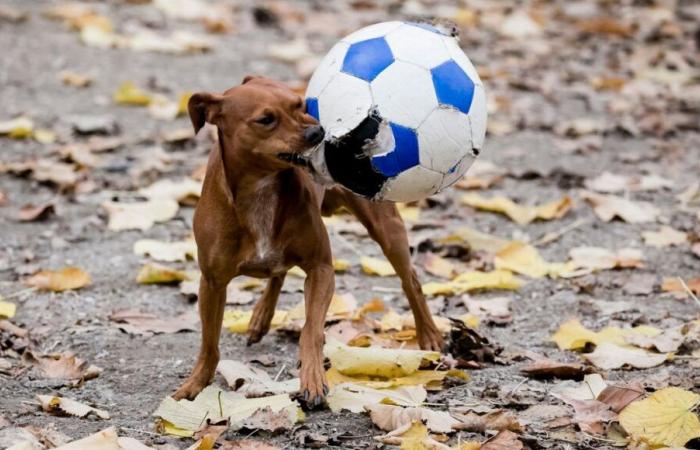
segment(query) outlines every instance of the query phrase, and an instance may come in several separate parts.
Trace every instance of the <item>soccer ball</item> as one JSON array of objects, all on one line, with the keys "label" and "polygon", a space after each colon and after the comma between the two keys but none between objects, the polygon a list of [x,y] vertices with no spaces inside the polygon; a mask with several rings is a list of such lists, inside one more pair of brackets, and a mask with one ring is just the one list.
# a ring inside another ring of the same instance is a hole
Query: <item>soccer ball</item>
[{"label": "soccer ball", "polygon": [[441,191],[460,179],[480,152],[485,138],[487,112],[484,87],[473,65],[459,46],[457,37],[450,32],[425,23],[392,21],[371,25],[353,33],[340,40],[323,59],[311,78],[306,93],[307,112],[319,120],[326,131],[326,139],[313,165],[336,182],[361,195],[376,200],[405,201],[419,200]]}]

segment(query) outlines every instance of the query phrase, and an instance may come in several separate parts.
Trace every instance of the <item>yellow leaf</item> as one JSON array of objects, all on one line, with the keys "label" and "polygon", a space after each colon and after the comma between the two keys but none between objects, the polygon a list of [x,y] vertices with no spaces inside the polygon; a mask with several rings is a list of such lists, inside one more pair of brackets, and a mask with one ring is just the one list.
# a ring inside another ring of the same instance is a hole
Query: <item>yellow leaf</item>
[{"label": "yellow leaf", "polygon": [[185,92],[181,94],[180,95],[178,101],[178,116],[188,115],[188,104],[189,100],[192,95],[192,92]]},{"label": "yellow leaf", "polygon": [[578,319],[571,319],[561,325],[555,334],[551,338],[558,346],[561,350],[582,350],[588,343],[598,345],[604,342],[617,345],[621,347],[632,348],[635,346],[628,344],[625,338],[632,335],[641,335],[653,337],[661,333],[661,330],[653,327],[644,325],[626,329],[614,327],[607,327],[598,332],[591,331],[583,326]]},{"label": "yellow leaf", "polygon": [[362,257],[360,262],[362,269],[366,274],[371,275],[375,275],[384,277],[388,276],[397,275],[392,265],[387,261],[382,259],[371,257]]},{"label": "yellow leaf", "polygon": [[180,428],[174,425],[170,422],[166,420],[161,419],[159,422],[157,431],[166,434],[183,437],[190,437],[194,435],[194,431],[192,431]]},{"label": "yellow leaf", "polygon": [[485,251],[491,253],[496,253],[508,245],[510,241],[496,236],[488,234],[466,227],[460,227],[454,234],[438,240],[439,243],[447,244],[459,242],[467,243],[472,250],[477,251]]},{"label": "yellow leaf", "polygon": [[452,450],[478,450],[482,447],[481,443],[474,441],[468,441],[460,444],[456,446],[452,447]]},{"label": "yellow leaf", "polygon": [[346,272],[349,268],[351,263],[347,260],[343,259],[333,259],[333,265],[335,273],[342,273]]},{"label": "yellow leaf", "polygon": [[416,206],[409,206],[405,203],[397,203],[397,208],[402,219],[407,222],[415,222],[419,220],[420,216],[420,208]]},{"label": "yellow leaf", "polygon": [[452,262],[433,253],[428,252],[423,257],[422,264],[426,271],[431,274],[440,277],[450,279],[454,277],[456,270],[455,266]]},{"label": "yellow leaf", "polygon": [[37,273],[26,280],[26,284],[37,288],[41,290],[45,290],[57,292],[69,290],[79,289],[91,283],[90,275],[78,267],[68,267],[57,271],[44,270]]},{"label": "yellow leaf", "polygon": [[571,208],[573,204],[572,199],[567,196],[561,199],[544,204],[530,207],[519,205],[507,198],[503,197],[484,198],[477,194],[470,193],[462,196],[461,201],[462,203],[475,208],[504,214],[520,225],[526,225],[537,219],[546,220],[550,220],[563,217]]},{"label": "yellow leaf", "polygon": [[191,238],[184,241],[177,241],[173,242],[161,241],[150,239],[141,239],[134,243],[133,250],[136,255],[144,256],[148,256],[158,261],[173,262],[179,261],[183,262],[197,258],[197,249],[195,241]]},{"label": "yellow leaf", "polygon": [[146,106],[152,101],[152,97],[147,93],[139,88],[131,82],[128,81],[121,84],[117,91],[113,95],[113,102],[120,104],[142,106]]},{"label": "yellow leaf", "polygon": [[141,284],[175,284],[187,279],[187,273],[184,271],[175,269],[158,264],[146,264],[141,267],[137,276],[136,281]]},{"label": "yellow leaf", "polygon": [[404,329],[404,322],[403,317],[393,310],[389,310],[380,320],[380,327],[381,331],[387,331],[394,330],[399,331]]},{"label": "yellow leaf", "polygon": [[0,318],[11,318],[15,316],[16,310],[16,305],[10,302],[4,301],[0,295]]},{"label": "yellow leaf", "polygon": [[6,135],[12,138],[19,139],[27,138],[32,136],[34,131],[34,124],[31,119],[24,117],[20,117],[0,123],[0,135]]},{"label": "yellow leaf", "polygon": [[457,295],[474,290],[487,289],[499,289],[516,290],[522,285],[522,281],[518,278],[514,276],[512,272],[504,270],[496,270],[491,272],[486,272],[474,271],[461,274],[451,281],[443,283],[433,282],[426,283],[422,286],[424,294],[428,296],[447,295]]},{"label": "yellow leaf", "polygon": [[426,390],[420,386],[401,386],[391,389],[377,389],[352,383],[342,383],[334,387],[330,392],[327,397],[328,406],[332,411],[337,412],[343,410],[347,410],[358,413],[364,411],[364,406],[371,404],[390,404],[413,407],[421,405],[425,400],[427,396]]},{"label": "yellow leaf", "polygon": [[374,298],[366,303],[356,310],[352,318],[354,320],[360,320],[368,313],[377,312],[381,312],[385,311],[385,306],[382,300],[378,298]]},{"label": "yellow leaf", "polygon": [[324,355],[330,359],[332,367],[336,368],[339,372],[348,375],[361,375],[391,377],[407,376],[417,371],[424,360],[431,361],[436,361],[441,357],[439,352],[416,350],[350,347],[334,340],[329,340],[324,347]]},{"label": "yellow leaf", "polygon": [[[237,333],[246,333],[248,330],[249,323],[252,316],[252,311],[232,310],[228,310],[224,312],[223,327],[227,328],[230,332]],[[271,328],[277,328],[284,324],[287,315],[287,311],[281,310],[275,310],[271,323]]]},{"label": "yellow leaf", "polygon": [[655,446],[682,447],[691,439],[700,437],[700,422],[697,415],[693,411],[700,403],[700,395],[675,387],[669,387],[656,392],[646,399],[633,402],[619,413],[620,423],[634,439],[646,441]]},{"label": "yellow leaf", "polygon": [[[326,316],[326,320],[335,320],[349,318],[355,309],[356,309],[357,303],[354,297],[348,294],[345,295],[333,294]],[[294,321],[303,320],[305,319],[305,303],[303,300],[288,312],[284,320],[285,325]]]},{"label": "yellow leaf", "polygon": [[557,276],[561,273],[567,273],[574,270],[573,264],[551,263],[544,260],[533,246],[520,242],[514,241],[501,250],[495,255],[494,264],[496,269],[508,270],[535,278],[540,278],[546,275]]},{"label": "yellow leaf", "polygon": [[299,278],[306,278],[306,274],[301,268],[297,266],[292,266],[287,272],[288,275]]},{"label": "yellow leaf", "polygon": [[327,381],[330,387],[345,383],[352,383],[377,389],[387,389],[402,386],[411,386],[420,385],[429,390],[441,390],[444,378],[448,376],[461,379],[465,381],[469,379],[469,375],[465,372],[460,370],[454,369],[446,371],[442,370],[418,370],[409,376],[385,378],[365,376],[367,375],[354,376],[344,375],[332,367],[327,370],[326,375]]}]

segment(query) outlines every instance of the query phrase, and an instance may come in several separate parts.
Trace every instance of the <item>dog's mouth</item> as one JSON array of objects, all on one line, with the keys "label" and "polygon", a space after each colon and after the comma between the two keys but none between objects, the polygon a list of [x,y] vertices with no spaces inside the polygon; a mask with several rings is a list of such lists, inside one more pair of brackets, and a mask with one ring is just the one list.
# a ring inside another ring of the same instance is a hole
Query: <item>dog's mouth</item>
[{"label": "dog's mouth", "polygon": [[298,166],[307,167],[307,168],[311,166],[309,156],[302,153],[287,152],[277,153],[277,158],[281,160]]}]

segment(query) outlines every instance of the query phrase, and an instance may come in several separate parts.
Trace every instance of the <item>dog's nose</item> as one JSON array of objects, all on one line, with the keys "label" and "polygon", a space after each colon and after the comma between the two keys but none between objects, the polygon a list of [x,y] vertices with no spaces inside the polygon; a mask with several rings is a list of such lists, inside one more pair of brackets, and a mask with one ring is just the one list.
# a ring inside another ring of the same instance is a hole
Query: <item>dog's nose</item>
[{"label": "dog's nose", "polygon": [[319,125],[315,125],[309,127],[305,129],[304,134],[304,139],[310,144],[314,145],[318,144],[323,140],[325,133],[323,127]]}]

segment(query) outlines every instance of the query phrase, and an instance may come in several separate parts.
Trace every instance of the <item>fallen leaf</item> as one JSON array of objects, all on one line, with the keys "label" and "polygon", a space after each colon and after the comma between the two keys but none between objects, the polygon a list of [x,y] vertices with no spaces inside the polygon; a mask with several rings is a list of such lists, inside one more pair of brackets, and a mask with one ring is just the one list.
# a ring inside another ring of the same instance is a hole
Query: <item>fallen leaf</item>
[{"label": "fallen leaf", "polygon": [[86,75],[70,71],[63,71],[59,73],[59,77],[63,83],[70,86],[83,88],[89,86],[93,81],[91,77]]},{"label": "fallen leaf", "polygon": [[[669,292],[681,298],[685,298],[688,296],[687,291],[677,276],[672,278],[664,278],[662,284],[661,289],[665,292]],[[697,295],[700,295],[700,278],[695,278],[684,281],[686,285],[690,291]]]},{"label": "fallen leaf", "polygon": [[659,334],[653,336],[649,335],[637,334],[625,336],[625,341],[630,344],[645,349],[654,349],[661,353],[667,353],[676,352],[683,343],[684,341],[684,337],[682,331],[683,326],[665,330]]},{"label": "fallen leaf", "polygon": [[57,20],[61,20],[72,28],[77,29],[82,29],[89,26],[99,28],[106,32],[112,31],[113,27],[111,23],[107,17],[97,14],[87,5],[75,2],[66,2],[51,7],[45,10],[43,14],[50,19]]},{"label": "fallen leaf", "polygon": [[700,421],[693,411],[700,401],[700,395],[675,387],[669,387],[656,392],[646,399],[634,402],[621,411],[619,419],[622,426],[635,440],[642,440],[654,446],[683,447],[691,439],[700,437]]},{"label": "fallen leaf", "polygon": [[397,313],[393,310],[389,310],[388,312],[383,315],[379,322],[381,331],[388,331],[393,330],[400,331],[404,329],[403,322],[403,318]]},{"label": "fallen leaf", "polygon": [[160,199],[167,199],[176,200],[179,204],[192,205],[196,204],[202,191],[202,183],[191,178],[184,178],[177,180],[160,180],[145,188],[139,189],[139,193],[145,197],[153,200]]},{"label": "fallen leaf", "polygon": [[459,362],[479,362],[493,361],[496,355],[500,353],[501,349],[500,347],[492,343],[485,337],[480,334],[475,330],[466,325],[463,321],[452,320],[453,326],[450,332],[448,348],[450,354]]},{"label": "fallen leaf", "polygon": [[518,420],[520,424],[527,427],[538,428],[542,427],[546,429],[557,428],[569,425],[571,422],[571,411],[568,406],[560,405],[535,404],[523,411],[518,413]]},{"label": "fallen leaf", "polygon": [[109,317],[110,320],[118,324],[118,328],[128,333],[138,335],[148,334],[175,333],[183,331],[196,331],[199,321],[199,317],[194,310],[188,311],[175,317],[165,318],[159,315],[130,310],[120,310],[112,313]]},{"label": "fallen leaf", "polygon": [[600,374],[595,373],[585,375],[582,381],[578,383],[571,381],[567,381],[554,385],[550,391],[551,395],[562,400],[568,399],[583,400],[593,400],[597,399],[599,395],[608,385]]},{"label": "fallen leaf", "polygon": [[[229,330],[229,332],[236,333],[246,333],[252,316],[252,311],[232,310],[226,310],[224,313],[223,327]],[[281,310],[275,310],[270,326],[271,329],[278,328],[284,324],[287,315],[287,311]]]},{"label": "fallen leaf", "polygon": [[512,272],[503,270],[496,270],[491,272],[482,272],[478,271],[468,272],[457,276],[451,281],[442,283],[436,282],[431,282],[423,284],[422,289],[426,296],[449,295],[458,295],[472,291],[486,289],[497,289],[516,290],[522,285],[522,281],[514,276]]},{"label": "fallen leaf", "polygon": [[504,247],[495,255],[494,262],[495,268],[499,270],[506,270],[536,278],[540,278],[546,275],[555,277],[572,273],[576,267],[573,263],[550,263],[544,260],[533,246],[518,241],[514,241]]},{"label": "fallen leaf", "polygon": [[568,196],[559,200],[536,206],[531,207],[519,205],[504,197],[495,197],[488,199],[475,194],[464,194],[461,198],[461,203],[475,208],[504,214],[520,225],[526,225],[538,219],[543,220],[549,220],[561,218],[570,210],[573,205],[572,199]]},{"label": "fallen leaf", "polygon": [[404,386],[423,386],[426,390],[435,391],[443,389],[442,384],[447,377],[467,381],[470,377],[464,372],[456,369],[446,370],[418,370],[410,375],[401,377],[391,377],[391,378],[367,376],[350,376],[342,374],[336,369],[332,367],[326,371],[326,378],[329,386],[332,387],[342,384],[347,383],[369,387],[375,389],[389,389]]},{"label": "fallen leaf", "polygon": [[392,265],[387,261],[382,259],[371,257],[362,257],[360,262],[363,272],[369,275],[375,275],[383,277],[397,275]]},{"label": "fallen leaf", "polygon": [[551,359],[543,358],[533,361],[535,362],[519,367],[520,371],[526,375],[535,378],[552,378],[554,377],[562,379],[581,379],[586,374],[590,374],[594,368],[578,363],[568,363],[550,360]]},{"label": "fallen leaf", "polygon": [[230,441],[229,440],[221,442],[221,447],[219,447],[219,450],[280,450],[280,448],[270,444],[263,441],[250,439],[238,439]]},{"label": "fallen leaf", "polygon": [[221,360],[217,366],[217,370],[224,378],[229,386],[239,393],[242,393],[249,397],[258,397],[271,394],[288,394],[299,390],[299,378],[282,381],[273,380],[265,371],[251,367],[239,361],[231,360]]},{"label": "fallen leaf", "polygon": [[644,267],[644,256],[641,250],[630,248],[625,248],[613,251],[608,249],[596,247],[577,247],[570,250],[569,254],[571,265],[579,269],[584,269],[591,272],[594,271],[627,268],[640,268]]},{"label": "fallen leaf", "polygon": [[113,231],[121,231],[134,229],[144,231],[149,229],[156,223],[165,222],[170,220],[175,217],[179,209],[177,201],[163,198],[159,198],[141,202],[126,203],[109,201],[103,203],[102,206],[107,212],[109,217],[108,228]]},{"label": "fallen leaf", "polygon": [[134,243],[133,250],[135,254],[142,256],[148,256],[157,261],[172,262],[183,262],[196,259],[197,255],[197,247],[195,241],[191,239],[180,241],[169,242],[150,239],[141,239]]},{"label": "fallen leaf", "polygon": [[522,443],[518,438],[518,435],[508,430],[502,430],[496,435],[485,442],[481,445],[480,450],[522,450],[524,447]]},{"label": "fallen leaf", "polygon": [[236,430],[242,427],[245,420],[249,418],[257,411],[266,408],[275,413],[284,411],[288,415],[290,423],[295,423],[303,417],[299,405],[285,394],[251,399],[246,398],[241,394],[223,391],[215,386],[208,386],[193,400],[175,400],[169,396],[164,398],[153,415],[162,419],[171,428],[165,427],[166,431],[172,430],[180,432],[184,435],[191,436],[199,429],[204,420],[208,419],[212,422],[228,418],[231,429]]},{"label": "fallen leaf", "polygon": [[138,88],[133,82],[127,81],[122,83],[112,97],[114,102],[118,104],[138,106],[147,106],[153,101],[153,96]]},{"label": "fallen leaf", "polygon": [[516,10],[505,18],[498,29],[499,33],[504,36],[513,39],[519,40],[525,38],[531,38],[542,34],[543,28],[541,24],[533,19],[533,17],[524,10]]},{"label": "fallen leaf", "polygon": [[503,325],[512,322],[512,315],[510,309],[510,305],[511,299],[507,297],[498,297],[478,300],[470,297],[465,294],[462,298],[462,303],[466,306],[469,313],[474,315],[487,323],[494,323],[499,325]]},{"label": "fallen leaf", "polygon": [[17,219],[22,222],[40,221],[45,220],[55,214],[55,206],[53,202],[47,202],[39,205],[29,204],[23,205],[20,209],[17,215]]},{"label": "fallen leaf", "polygon": [[583,357],[592,363],[597,367],[604,370],[618,369],[626,365],[636,368],[648,368],[657,366],[663,364],[667,359],[667,355],[663,354],[653,353],[643,349],[624,347],[607,342],[603,342],[597,346],[595,350],[591,353],[584,354]]},{"label": "fallen leaf", "polygon": [[28,351],[22,356],[24,361],[34,366],[38,372],[42,377],[50,379],[77,380],[88,380],[97,377],[103,371],[98,366],[90,365],[85,361],[68,352],[58,354],[42,355],[38,356]]},{"label": "fallen leaf", "polygon": [[25,284],[43,290],[58,292],[69,290],[75,290],[89,285],[91,281],[89,274],[77,267],[67,267],[56,271],[43,270],[33,275],[25,280]]},{"label": "fallen leaf", "polygon": [[56,447],[55,450],[120,450],[123,448],[119,444],[117,433],[113,426],[81,439]]},{"label": "fallen leaf", "polygon": [[522,432],[522,427],[513,413],[502,409],[497,409],[488,411],[484,413],[480,413],[472,411],[458,412],[453,412],[453,417],[457,419],[459,423],[451,427],[457,430],[462,430],[472,432],[484,433],[488,430],[508,430],[518,432]]},{"label": "fallen leaf", "polygon": [[635,202],[618,196],[599,194],[587,191],[582,191],[581,196],[592,205],[597,216],[605,222],[609,222],[617,217],[629,223],[637,223],[652,222],[656,220],[660,213],[659,209],[650,203],[644,202]]},{"label": "fallen leaf", "polygon": [[439,277],[450,279],[456,275],[456,268],[454,264],[448,260],[430,252],[423,254],[421,262],[426,272]]},{"label": "fallen leaf", "polygon": [[382,430],[387,431],[392,431],[400,427],[415,421],[419,421],[426,425],[429,430],[436,433],[448,433],[452,432],[454,427],[461,423],[452,417],[449,413],[442,411],[434,411],[426,408],[416,407],[405,407],[383,404],[365,405],[365,410],[370,413],[370,418],[375,425]]},{"label": "fallen leaf", "polygon": [[645,392],[644,388],[641,382],[637,381],[633,381],[629,383],[620,385],[616,384],[606,386],[596,397],[597,400],[610,406],[613,411],[618,413],[624,409],[627,405],[643,396]]},{"label": "fallen leaf", "polygon": [[664,225],[657,231],[644,231],[641,233],[646,245],[659,248],[682,245],[687,242],[687,233],[676,230],[671,227]]},{"label": "fallen leaf", "polygon": [[289,410],[285,409],[281,409],[276,411],[268,406],[255,410],[249,417],[241,420],[237,425],[237,428],[258,429],[273,432],[278,432],[284,430],[291,430],[299,418],[291,414]]},{"label": "fallen leaf", "polygon": [[20,139],[28,138],[32,137],[34,130],[34,124],[32,120],[26,117],[19,117],[14,119],[2,122],[0,122],[0,135],[5,135],[11,138]]},{"label": "fallen leaf", "polygon": [[104,419],[110,419],[110,414],[106,411],[94,408],[74,400],[57,396],[41,395],[36,396],[39,401],[40,401],[42,409],[47,412],[67,414],[83,418],[91,414],[93,414],[99,418]]},{"label": "fallen leaf", "polygon": [[631,25],[625,24],[611,17],[597,17],[594,18],[578,20],[575,25],[582,32],[590,34],[601,34],[612,35],[625,38],[633,36],[634,30]]},{"label": "fallen leaf", "polygon": [[136,281],[141,284],[176,284],[188,278],[187,272],[175,269],[163,265],[150,263],[142,266],[137,275]]},{"label": "fallen leaf", "polygon": [[416,350],[350,347],[339,342],[329,340],[324,346],[324,354],[331,362],[331,367],[346,375],[363,375],[387,377],[396,377],[410,375],[418,370],[422,361],[437,361],[440,356],[439,352]]},{"label": "fallen leaf", "polygon": [[0,298],[0,319],[6,319],[14,317],[16,310],[16,305],[13,303],[5,301],[1,295]]},{"label": "fallen leaf", "polygon": [[604,193],[613,193],[627,191],[651,191],[665,188],[669,189],[673,187],[673,181],[656,175],[650,175],[638,177],[632,176],[614,174],[609,172],[605,172],[592,179],[588,179],[584,181],[585,187],[593,191]]},{"label": "fallen leaf", "polygon": [[600,435],[604,434],[605,430],[605,424],[617,420],[617,415],[611,410],[609,405],[596,400],[583,400],[565,399],[566,402],[573,406],[575,413],[572,420],[577,424],[582,431],[589,434]]},{"label": "fallen leaf", "polygon": [[497,253],[511,243],[511,241],[466,227],[460,227],[452,235],[439,239],[438,242],[444,244],[448,244],[456,242],[463,242],[469,245],[470,249],[474,251],[484,251],[490,253]]},{"label": "fallen leaf", "polygon": [[337,412],[347,410],[356,413],[364,412],[366,406],[378,404],[388,404],[401,406],[416,407],[420,406],[425,400],[427,396],[426,390],[421,386],[402,386],[391,389],[376,389],[351,383],[343,383],[332,388],[326,398],[327,403],[332,412]]},{"label": "fallen leaf", "polygon": [[650,326],[642,325],[635,327],[626,329],[614,327],[607,327],[598,332],[595,332],[586,328],[580,323],[578,319],[571,319],[561,325],[555,334],[551,336],[551,340],[555,342],[561,350],[582,350],[588,344],[600,345],[604,343],[609,343],[624,347],[632,347],[627,342],[628,337],[638,335],[653,337],[660,335],[662,330]]}]

